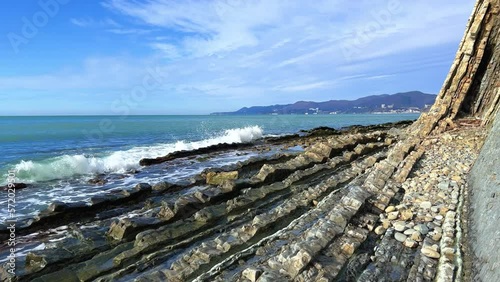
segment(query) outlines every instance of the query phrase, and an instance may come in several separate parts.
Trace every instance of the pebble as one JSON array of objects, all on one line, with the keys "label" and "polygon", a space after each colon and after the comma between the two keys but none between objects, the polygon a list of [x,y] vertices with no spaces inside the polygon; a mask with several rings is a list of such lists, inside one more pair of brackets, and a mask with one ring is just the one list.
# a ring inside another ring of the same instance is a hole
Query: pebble
[{"label": "pebble", "polygon": [[383,220],[381,220],[382,226],[384,229],[388,229],[391,225],[391,221],[387,219]]},{"label": "pebble", "polygon": [[405,230],[406,228],[406,224],[404,222],[400,221],[397,221],[393,223],[394,228],[396,231],[400,231],[401,232]]},{"label": "pebble", "polygon": [[423,247],[421,250],[421,253],[427,257],[431,258],[435,258],[436,259],[440,258],[440,254],[436,251],[431,248],[427,247]]},{"label": "pebble", "polygon": [[414,232],[418,232],[413,229],[408,229],[404,231],[404,234],[408,236],[412,235]]},{"label": "pebble", "polygon": [[420,207],[423,209],[430,209],[432,206],[431,202],[427,201],[422,202],[420,203]]},{"label": "pebble", "polygon": [[433,184],[429,182],[427,182],[424,186],[424,191],[430,191],[433,186]]},{"label": "pebble", "polygon": [[408,209],[406,210],[401,211],[400,218],[405,221],[410,220],[413,218],[413,214],[411,210]]},{"label": "pebble", "polygon": [[421,242],[423,240],[422,235],[419,231],[415,231],[411,236],[411,239],[416,241]]},{"label": "pebble", "polygon": [[428,222],[432,222],[434,218],[432,216],[428,215],[424,217],[424,221]]},{"label": "pebble", "polygon": [[449,181],[443,181],[445,182],[441,182],[438,184],[438,188],[441,190],[447,190],[449,186],[450,182],[449,184]]},{"label": "pebble", "polygon": [[399,211],[396,211],[388,213],[387,217],[389,220],[393,220],[397,218],[399,214]]},{"label": "pebble", "polygon": [[429,232],[429,228],[424,224],[419,224],[414,227],[415,230],[420,232],[423,235],[425,235]]},{"label": "pebble", "polygon": [[441,239],[442,235],[442,234],[438,232],[433,231],[428,234],[428,236],[429,234],[431,238],[435,241],[439,241]]},{"label": "pebble", "polygon": [[384,234],[386,230],[387,229],[383,227],[385,226],[379,226],[375,228],[374,232],[378,235]]},{"label": "pebble", "polygon": [[409,238],[407,238],[404,242],[404,246],[411,248],[414,248],[418,246],[418,243],[416,241]]},{"label": "pebble", "polygon": [[395,209],[395,207],[393,206],[388,206],[385,210],[386,213],[389,213],[394,211]]},{"label": "pebble", "polygon": [[396,232],[394,235],[394,237],[397,241],[402,242],[404,242],[407,238],[407,236],[399,232]]},{"label": "pebble", "polygon": [[[466,160],[468,152],[461,152],[461,147],[452,143],[445,146],[441,144],[434,146],[439,139],[428,139],[421,143],[430,147],[424,153],[420,165],[398,188],[404,188],[404,194],[399,203],[388,206],[385,210],[385,217],[380,217],[381,226],[377,227],[376,233],[382,233],[388,230],[390,235],[394,231],[393,238],[404,246],[409,254],[409,248],[419,248],[422,256],[417,276],[423,280],[433,280],[445,277],[453,278],[456,250],[452,247],[455,243],[455,225],[459,213],[458,206],[461,188],[471,163]],[[376,262],[389,262],[393,251],[389,248],[385,250],[381,249],[376,251]],[[404,256],[398,256],[397,260],[402,267],[407,268],[407,261]],[[392,262],[396,261],[396,257],[392,257]],[[438,267],[440,276],[436,276]]]}]

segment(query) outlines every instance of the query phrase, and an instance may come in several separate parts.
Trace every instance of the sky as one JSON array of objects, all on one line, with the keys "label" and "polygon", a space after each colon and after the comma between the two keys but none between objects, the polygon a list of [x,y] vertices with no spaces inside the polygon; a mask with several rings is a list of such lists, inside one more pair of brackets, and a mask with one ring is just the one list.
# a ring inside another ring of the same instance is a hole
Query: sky
[{"label": "sky", "polygon": [[88,0],[2,0],[0,12],[0,99],[1,115],[59,115],[198,114],[237,110],[242,107],[293,103],[300,100],[323,101],[338,99],[350,100],[369,95],[393,93],[416,90],[434,94],[438,93],[451,65],[475,1],[471,0],[424,0],[420,1],[382,0],[343,1],[339,0],[296,1],[274,0]]}]

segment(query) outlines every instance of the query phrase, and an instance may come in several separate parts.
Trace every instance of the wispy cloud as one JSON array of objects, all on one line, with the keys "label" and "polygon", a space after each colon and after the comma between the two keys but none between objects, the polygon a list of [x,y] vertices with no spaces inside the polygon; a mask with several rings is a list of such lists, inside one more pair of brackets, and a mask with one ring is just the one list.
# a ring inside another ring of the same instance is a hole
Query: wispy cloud
[{"label": "wispy cloud", "polygon": [[[435,68],[445,69],[450,65],[475,0],[455,1],[451,0],[435,1],[362,0],[358,1],[325,0],[311,1],[260,0],[254,1],[232,0],[199,1],[195,0],[178,1],[161,0],[104,0],[102,6],[111,15],[101,20],[89,18],[70,19],[75,26],[98,28],[119,35],[138,35],[139,46],[149,48],[151,53],[144,58],[104,58],[100,63],[90,64],[88,58],[79,68],[68,73],[63,71],[35,76],[11,77],[0,77],[0,89],[49,87],[61,89],[83,88],[90,85],[104,89],[119,89],[140,78],[140,74],[150,62],[161,63],[168,73],[165,93],[182,97],[195,97],[199,102],[214,97],[223,97],[235,104],[250,104],[257,100],[263,103],[291,101],[297,98],[319,99],[352,98],[362,96],[378,88],[387,91],[424,90],[430,82],[423,79],[414,79],[411,75],[416,73],[421,77],[433,79],[433,89],[442,82]],[[399,4],[397,9],[389,8],[390,3]],[[120,24],[113,20],[116,16]]]},{"label": "wispy cloud", "polygon": [[161,52],[166,57],[171,59],[180,57],[180,52],[178,48],[174,45],[166,43],[153,43],[152,42],[151,47]]},{"label": "wispy cloud", "polygon": [[98,20],[91,18],[71,18],[70,21],[73,24],[80,27],[89,28],[117,28],[122,26],[110,18],[108,18]]},{"label": "wispy cloud", "polygon": [[130,34],[137,35],[142,35],[151,33],[153,30],[144,29],[128,28],[115,28],[113,29],[107,29],[106,31],[111,33],[125,35],[132,35]]},{"label": "wispy cloud", "polygon": [[283,86],[281,86],[273,88],[273,89],[281,91],[290,92],[296,92],[312,90],[326,88],[334,83],[327,81],[321,81],[319,82],[310,83],[302,84],[295,84]]}]

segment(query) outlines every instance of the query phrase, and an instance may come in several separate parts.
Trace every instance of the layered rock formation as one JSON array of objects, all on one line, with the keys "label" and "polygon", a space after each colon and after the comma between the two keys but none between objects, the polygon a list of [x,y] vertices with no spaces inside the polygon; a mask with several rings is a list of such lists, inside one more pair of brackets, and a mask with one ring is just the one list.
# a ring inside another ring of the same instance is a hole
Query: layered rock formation
[{"label": "layered rock formation", "polygon": [[[257,157],[233,166],[208,169],[186,185],[173,185],[165,182],[139,185],[133,188],[114,191],[108,195],[93,198],[91,207],[84,203],[54,203],[34,222],[28,222],[18,230],[18,239],[25,252],[19,259],[16,279],[22,281],[416,281],[494,281],[498,275],[498,252],[487,248],[496,240],[499,209],[497,202],[498,134],[500,124],[499,71],[499,0],[478,0],[449,74],[433,108],[407,129],[401,124],[368,128],[356,127],[340,132],[332,130],[303,137],[297,135],[280,139],[270,139],[264,144],[219,148],[196,152],[200,158],[233,150],[284,151],[273,156]],[[193,157],[192,153],[180,153],[150,160],[143,160],[142,165],[159,165],[176,159]],[[489,131],[489,136],[468,182],[468,175]],[[285,148],[299,145],[305,148],[304,152],[292,153]],[[8,274],[4,272],[1,277],[8,280]]]},{"label": "layered rock formation", "polygon": [[453,120],[458,117],[474,117],[480,119],[482,125],[490,125],[499,109],[500,97],[500,65],[500,52],[499,47],[500,37],[499,0],[478,0],[475,6],[452,66],[434,105],[428,113],[423,115],[415,124],[413,132],[420,136],[426,136],[434,130],[438,133],[454,127]]}]

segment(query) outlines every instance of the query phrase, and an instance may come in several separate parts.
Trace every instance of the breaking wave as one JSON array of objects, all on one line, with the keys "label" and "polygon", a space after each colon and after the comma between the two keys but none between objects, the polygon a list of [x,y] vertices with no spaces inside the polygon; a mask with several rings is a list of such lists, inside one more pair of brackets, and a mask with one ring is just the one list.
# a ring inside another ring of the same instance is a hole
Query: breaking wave
[{"label": "breaking wave", "polygon": [[227,130],[215,137],[193,142],[185,141],[180,141],[173,143],[135,147],[127,150],[112,152],[107,155],[98,157],[87,155],[64,155],[40,161],[22,161],[15,165],[16,176],[20,182],[33,183],[35,182],[69,178],[80,175],[84,175],[100,173],[123,173],[140,167],[139,160],[143,158],[153,158],[171,153],[176,151],[187,150],[193,150],[214,145],[226,143],[230,144],[237,143],[247,143],[263,137],[263,130],[258,126],[251,126],[249,127],[231,129]]}]

